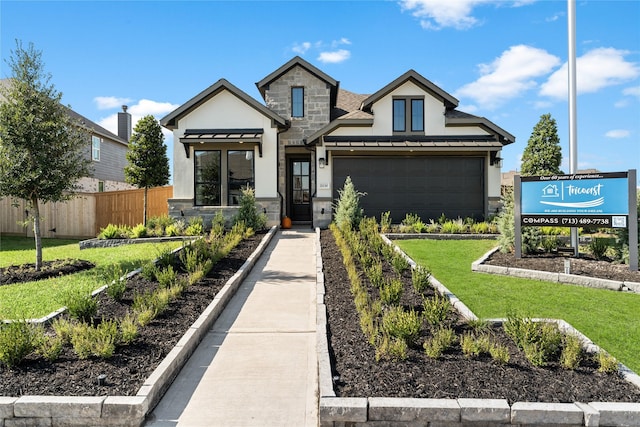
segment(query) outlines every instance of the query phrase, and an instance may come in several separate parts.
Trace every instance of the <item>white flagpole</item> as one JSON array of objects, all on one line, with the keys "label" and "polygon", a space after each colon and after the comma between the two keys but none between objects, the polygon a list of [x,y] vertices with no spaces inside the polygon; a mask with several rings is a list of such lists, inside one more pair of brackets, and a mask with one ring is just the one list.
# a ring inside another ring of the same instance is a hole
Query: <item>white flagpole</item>
[{"label": "white flagpole", "polygon": [[[576,0],[568,0],[568,64],[569,110],[569,143],[570,165],[570,174],[577,174],[577,119],[576,96],[577,92],[576,75],[576,54],[575,50],[576,46],[575,25]],[[571,243],[574,249],[574,256],[578,257],[579,253],[578,248],[578,229],[575,227],[571,227]]]}]

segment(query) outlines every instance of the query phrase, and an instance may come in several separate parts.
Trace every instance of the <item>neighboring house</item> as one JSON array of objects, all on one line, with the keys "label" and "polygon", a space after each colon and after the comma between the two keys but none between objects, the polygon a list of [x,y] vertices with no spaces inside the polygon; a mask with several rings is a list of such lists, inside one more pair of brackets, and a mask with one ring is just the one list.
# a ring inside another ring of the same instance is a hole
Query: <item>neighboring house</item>
[{"label": "neighboring house", "polygon": [[[127,107],[123,105],[123,112],[118,113],[118,136],[94,122],[72,110],[65,107],[72,118],[82,124],[90,133],[90,138],[87,142],[86,155],[91,161],[92,176],[81,179],[78,185],[82,188],[78,191],[86,193],[122,190],[135,188],[125,182],[124,169],[127,164],[126,154],[131,133],[131,115],[125,111]],[[9,85],[10,79],[1,79],[0,85]]]},{"label": "neighboring house", "polygon": [[161,124],[174,133],[174,198],[169,200],[169,214],[175,217],[200,216],[208,220],[220,209],[229,218],[236,212],[240,188],[246,184],[255,188],[257,202],[274,225],[287,215],[295,223],[325,227],[332,221],[332,207],[347,176],[351,177],[358,191],[366,193],[360,200],[366,215],[379,217],[383,212],[390,211],[393,222],[399,222],[409,213],[418,214],[424,221],[442,216],[485,218],[497,211],[500,201],[501,168],[500,149],[515,141],[515,137],[487,119],[456,110],[459,101],[412,69],[371,95],[359,95],[340,89],[337,81],[300,57],[295,57],[255,84],[266,104],[259,102],[223,78],[191,99],[161,120]]}]

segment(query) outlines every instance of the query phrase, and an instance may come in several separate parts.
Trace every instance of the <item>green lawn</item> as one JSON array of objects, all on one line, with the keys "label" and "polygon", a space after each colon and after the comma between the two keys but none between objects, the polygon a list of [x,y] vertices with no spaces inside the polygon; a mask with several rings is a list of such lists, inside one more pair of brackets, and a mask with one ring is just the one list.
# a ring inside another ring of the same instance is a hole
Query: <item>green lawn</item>
[{"label": "green lawn", "polygon": [[[88,293],[104,285],[107,273],[114,264],[124,271],[131,271],[141,266],[147,261],[157,258],[164,248],[175,248],[181,245],[180,241],[158,244],[149,243],[128,245],[110,248],[87,249],[80,251],[77,240],[43,239],[43,261],[69,258],[87,260],[96,264],[96,268],[71,275],[32,282],[0,286],[0,319],[12,319],[39,318],[63,306],[64,295],[71,289],[80,289]],[[2,237],[0,249],[0,267],[35,262],[35,252],[33,239],[17,237]]]},{"label": "green lawn", "polygon": [[509,311],[532,317],[544,317],[564,319],[622,362],[636,372],[640,372],[640,295],[597,289],[472,272],[471,263],[497,244],[492,240],[401,240],[394,242],[400,247],[416,262],[429,268],[434,276],[459,298],[480,318],[494,318],[505,317]]}]

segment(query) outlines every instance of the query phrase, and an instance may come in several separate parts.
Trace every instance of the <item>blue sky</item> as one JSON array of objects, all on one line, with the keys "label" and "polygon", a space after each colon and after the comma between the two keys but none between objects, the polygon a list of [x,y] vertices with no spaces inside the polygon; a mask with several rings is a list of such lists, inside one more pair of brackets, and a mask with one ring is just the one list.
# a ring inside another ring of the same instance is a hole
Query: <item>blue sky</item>
[{"label": "blue sky", "polygon": [[[568,57],[567,2],[518,0],[292,1],[0,1],[1,78],[11,75],[5,62],[18,39],[42,51],[45,67],[63,98],[75,111],[115,132],[117,111],[126,103],[135,119],[148,114],[162,117],[222,77],[262,102],[255,83],[298,54],[340,82],[341,89],[370,95],[411,68],[460,100],[459,110],[487,118],[517,137],[516,142],[503,150],[503,171],[520,170],[520,157],[541,114],[550,113],[557,121],[565,172],[569,172],[569,142],[566,62]],[[576,1],[576,47],[578,82],[577,114],[578,168],[595,168],[605,172],[624,171],[640,165],[640,1]],[[173,144],[169,133],[165,142]]]}]

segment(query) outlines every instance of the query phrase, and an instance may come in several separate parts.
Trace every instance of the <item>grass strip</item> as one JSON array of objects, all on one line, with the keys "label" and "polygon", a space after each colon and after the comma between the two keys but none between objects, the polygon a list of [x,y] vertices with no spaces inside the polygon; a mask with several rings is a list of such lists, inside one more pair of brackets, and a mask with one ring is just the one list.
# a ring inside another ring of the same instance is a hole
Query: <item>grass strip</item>
[{"label": "grass strip", "polygon": [[494,240],[439,240],[417,239],[395,241],[397,245],[419,264],[429,268],[434,276],[459,298],[480,318],[506,318],[507,314],[515,312],[531,317],[544,317],[564,319],[620,361],[636,372],[640,371],[640,295],[540,281],[471,272],[471,263],[497,244]]}]

